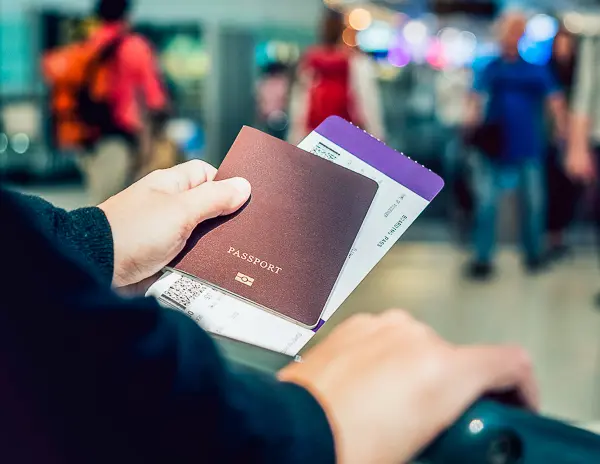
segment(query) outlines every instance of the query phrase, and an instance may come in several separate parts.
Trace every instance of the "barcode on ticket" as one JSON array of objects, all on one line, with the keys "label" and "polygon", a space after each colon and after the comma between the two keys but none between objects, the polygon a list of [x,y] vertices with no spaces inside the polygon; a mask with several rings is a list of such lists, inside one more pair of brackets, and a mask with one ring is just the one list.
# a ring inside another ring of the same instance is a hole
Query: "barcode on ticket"
[{"label": "barcode on ticket", "polygon": [[333,161],[337,160],[340,156],[340,154],[331,149],[322,143],[318,143],[311,152],[312,153],[322,158],[327,159]]},{"label": "barcode on ticket", "polygon": [[182,277],[175,282],[169,289],[162,294],[161,298],[167,302],[184,311],[190,304],[204,293],[208,291],[208,287],[196,281]]}]

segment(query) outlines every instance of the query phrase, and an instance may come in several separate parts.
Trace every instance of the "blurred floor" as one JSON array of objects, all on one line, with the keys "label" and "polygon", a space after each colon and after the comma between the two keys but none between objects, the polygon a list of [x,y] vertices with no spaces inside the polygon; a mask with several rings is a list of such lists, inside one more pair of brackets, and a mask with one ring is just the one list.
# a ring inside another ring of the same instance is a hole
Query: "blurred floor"
[{"label": "blurred floor", "polygon": [[[481,342],[486,343],[505,342],[522,344],[531,352],[542,388],[544,411],[561,418],[586,422],[600,421],[600,312],[594,308],[593,298],[600,287],[596,255],[592,248],[577,248],[574,258],[545,274],[535,277],[526,276],[521,268],[518,254],[510,247],[504,248],[499,257],[497,279],[487,284],[475,284],[463,281],[460,274],[467,256],[451,244],[444,242],[444,233],[415,233],[416,229],[443,230],[439,225],[418,221],[407,236],[377,267],[317,337],[317,342],[338,322],[354,313],[363,311],[378,312],[391,307],[405,308],[430,325],[451,341],[464,343]],[[87,204],[85,194],[80,187],[44,188],[26,190],[44,197],[57,205],[69,209]],[[428,241],[413,242],[417,238]]]}]

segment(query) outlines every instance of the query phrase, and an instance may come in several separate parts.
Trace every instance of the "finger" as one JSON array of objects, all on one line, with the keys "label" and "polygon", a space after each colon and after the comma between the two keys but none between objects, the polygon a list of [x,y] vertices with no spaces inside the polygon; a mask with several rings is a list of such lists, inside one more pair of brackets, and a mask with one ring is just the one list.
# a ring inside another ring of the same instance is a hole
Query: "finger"
[{"label": "finger", "polygon": [[146,294],[150,287],[159,280],[162,274],[161,273],[157,273],[137,283],[129,285],[125,287],[117,288],[114,290],[118,293],[123,296],[130,297],[142,296]]},{"label": "finger", "polygon": [[374,333],[384,330],[395,330],[401,332],[418,324],[414,318],[410,314],[403,310],[397,309],[391,309],[384,312],[376,314],[368,313],[363,313],[356,315],[349,319],[333,331],[332,334],[336,333],[338,328],[342,330],[346,334],[352,333],[354,337],[348,337],[352,343],[357,343],[357,340],[367,338]]},{"label": "finger", "polygon": [[352,345],[357,344],[374,332],[379,328],[376,315],[369,313],[361,313],[351,317],[333,329],[328,338],[339,342],[343,342],[346,345]]},{"label": "finger", "polygon": [[382,328],[391,328],[394,330],[410,330],[416,327],[426,327],[425,325],[415,319],[411,314],[404,310],[396,309],[392,309],[384,312],[379,316]]},{"label": "finger", "polygon": [[205,182],[214,180],[218,170],[213,166],[206,162],[201,160],[192,160],[181,164],[171,168],[183,178],[185,178],[188,182],[189,189],[197,187]]},{"label": "finger", "polygon": [[331,333],[327,336],[326,341],[309,350],[308,352],[303,353],[303,359],[308,362],[314,358],[319,358],[322,354],[322,350],[327,350],[329,346],[333,345],[349,353],[355,350],[364,350],[365,343],[369,343],[369,338],[380,328],[379,317],[371,313],[361,313],[351,317],[343,322],[333,329]]},{"label": "finger", "polygon": [[191,160],[168,169],[157,171],[152,174],[155,188],[160,189],[168,193],[182,193],[197,187],[206,182],[214,180],[217,172],[216,168],[205,162],[200,160]]},{"label": "finger", "polygon": [[472,347],[459,349],[457,373],[461,375],[454,378],[462,380],[463,384],[470,396],[469,401],[473,401],[489,392],[503,393],[514,389],[522,400],[525,406],[534,410],[538,410],[540,401],[538,388],[534,377],[530,359],[522,349],[513,347]]},{"label": "finger", "polygon": [[447,343],[442,340],[434,329],[418,320],[409,313],[403,310],[394,309],[382,313],[380,317],[381,321],[380,332],[383,337],[386,334],[396,334],[403,338],[410,338],[414,340],[428,340],[428,343],[439,342]]},{"label": "finger", "polygon": [[232,178],[227,180],[206,182],[188,191],[182,193],[180,197],[187,212],[187,218],[188,225],[192,228],[201,222],[218,216],[231,214],[244,205],[249,198],[251,193],[251,188],[249,182],[242,178]]}]

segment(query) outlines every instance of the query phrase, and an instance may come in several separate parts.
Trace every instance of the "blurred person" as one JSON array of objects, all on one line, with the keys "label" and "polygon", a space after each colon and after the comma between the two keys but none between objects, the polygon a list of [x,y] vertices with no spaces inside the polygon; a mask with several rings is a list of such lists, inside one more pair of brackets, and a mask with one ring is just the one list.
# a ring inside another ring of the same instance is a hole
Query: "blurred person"
[{"label": "blurred person", "polygon": [[443,168],[444,179],[451,196],[449,207],[449,218],[458,225],[461,238],[468,222],[465,218],[468,214],[464,207],[466,202],[464,197],[466,190],[463,182],[464,174],[462,159],[462,154],[464,150],[462,137],[466,116],[466,109],[468,105],[468,99],[472,85],[472,71],[466,67],[459,67],[445,70],[437,74],[435,83],[437,119],[442,126],[442,135],[444,139]]},{"label": "blurred person", "polygon": [[291,128],[288,139],[291,143],[296,144],[302,140],[329,116],[339,116],[364,129],[382,141],[385,137],[379,87],[374,63],[367,55],[346,45],[342,39],[346,27],[343,14],[328,9],[322,22],[321,43],[308,49],[299,63],[296,80],[292,91],[291,108]]},{"label": "blurred person", "polygon": [[[141,116],[141,128],[137,134],[137,141],[135,163],[132,167],[132,175],[129,181],[134,182],[139,180],[154,171],[162,169],[167,169],[180,163],[194,158],[187,157],[182,148],[177,142],[177,134],[173,132],[173,123],[177,126],[177,120],[168,120],[166,111],[153,112],[144,107]],[[177,101],[177,89],[174,80],[165,74],[162,77],[162,87],[165,92],[166,100],[171,105]]]},{"label": "blurred person", "polygon": [[131,31],[129,22],[130,0],[99,0],[94,10],[100,25],[87,41],[52,51],[44,58],[43,69],[52,89],[52,110],[56,123],[57,138],[60,147],[79,151],[78,160],[84,174],[91,204],[97,204],[120,191],[130,183],[143,162],[140,158],[140,140],[144,134],[160,133],[165,121],[168,99],[161,80],[153,50],[145,39]]},{"label": "blurred person", "polygon": [[[580,186],[570,178],[565,168],[566,147],[565,140],[558,140],[551,135],[547,158],[548,216],[548,258],[552,261],[560,260],[569,254],[569,249],[564,240],[565,230],[573,220],[577,204],[581,191]],[[550,63],[550,67],[568,102],[571,103],[575,76],[577,42],[573,34],[562,26],[554,39]]]},{"label": "blurred person", "polygon": [[526,405],[536,408],[538,395],[528,358],[520,348],[452,345],[402,311],[392,311],[379,315],[362,315],[345,322],[303,359],[271,377],[230,366],[209,336],[194,321],[176,311],[160,307],[153,298],[121,298],[110,289],[138,285],[155,275],[182,250],[193,229],[202,221],[236,212],[248,200],[252,187],[240,177],[215,182],[216,169],[198,160],[152,174],[97,207],[65,212],[40,199],[0,190],[0,255],[8,271],[2,277],[5,291],[0,306],[0,429],[0,462],[48,464],[125,462],[130,464],[145,463],[250,462],[273,463],[407,463],[485,392],[517,392]]},{"label": "blurred person", "polygon": [[265,132],[280,139],[285,139],[289,122],[289,116],[287,115],[289,94],[290,90],[290,77],[288,69],[284,64],[278,63],[271,63],[266,66],[258,83],[257,88],[257,103],[259,126],[261,126]]},{"label": "blurred person", "polygon": [[[600,104],[600,44],[597,38],[586,36],[581,45],[575,79],[574,94],[571,106],[571,121],[568,145],[567,168],[573,179],[594,189],[595,196],[594,203],[594,217],[596,225],[598,240],[600,241]],[[596,302],[600,305],[600,294]]]},{"label": "blurred person", "polygon": [[137,164],[133,166],[131,180],[136,181],[144,177],[155,170],[164,169],[168,169],[185,160],[185,156],[182,150],[176,142],[169,134],[165,124],[155,125],[151,121],[145,120],[144,129],[139,135],[139,140],[137,152]]},{"label": "blurred person", "polygon": [[546,103],[553,116],[555,138],[564,138],[566,122],[566,107],[564,98],[548,67],[527,63],[519,55],[518,44],[524,33],[527,20],[523,13],[511,12],[501,18],[498,27],[501,56],[489,64],[476,79],[470,103],[467,124],[470,130],[470,142],[477,150],[473,165],[473,179],[476,204],[474,240],[475,256],[467,271],[469,278],[486,280],[494,273],[493,261],[498,197],[501,189],[518,185],[524,257],[524,264],[528,272],[535,273],[543,269],[546,195],[544,161],[545,150],[544,131],[544,112]]}]

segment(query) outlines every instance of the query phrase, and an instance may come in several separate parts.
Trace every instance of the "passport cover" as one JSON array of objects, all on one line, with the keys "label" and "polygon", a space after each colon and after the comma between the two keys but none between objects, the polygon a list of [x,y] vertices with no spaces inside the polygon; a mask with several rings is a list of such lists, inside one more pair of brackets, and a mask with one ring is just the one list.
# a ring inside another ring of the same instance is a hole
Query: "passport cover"
[{"label": "passport cover", "polygon": [[311,328],[316,325],[339,276],[379,186],[372,180],[249,127],[244,126],[219,169],[215,181],[238,176],[246,178],[252,184],[252,195],[248,202],[235,214],[204,222],[195,229],[184,250],[171,265],[174,270],[190,275],[254,303],[274,313]]}]

